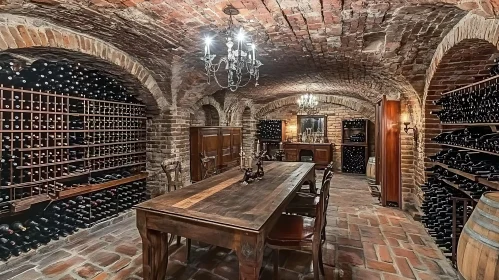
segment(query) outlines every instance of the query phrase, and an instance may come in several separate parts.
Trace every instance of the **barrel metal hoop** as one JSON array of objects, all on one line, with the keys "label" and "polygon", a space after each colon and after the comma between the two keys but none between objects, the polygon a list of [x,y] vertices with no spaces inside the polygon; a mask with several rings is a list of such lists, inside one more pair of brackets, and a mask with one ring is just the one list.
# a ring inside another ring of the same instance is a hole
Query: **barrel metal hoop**
[{"label": "barrel metal hoop", "polygon": [[495,242],[483,237],[468,227],[466,225],[463,230],[472,238],[484,244],[497,250],[499,247],[499,243]]},{"label": "barrel metal hoop", "polygon": [[[492,215],[484,211],[477,207],[474,211],[476,211],[481,215],[487,218],[496,222],[499,222],[499,217]],[[479,220],[474,220],[472,221],[476,222]],[[498,232],[499,234],[499,231]]]},{"label": "barrel metal hoop", "polygon": [[485,204],[494,208],[499,208],[499,202],[498,202],[494,200],[492,200],[488,198],[484,195],[483,195],[480,200],[485,203]]},{"label": "barrel metal hoop", "polygon": [[499,227],[496,226],[492,224],[487,223],[481,220],[473,220],[473,222],[482,227],[493,232],[498,233],[499,233]]}]

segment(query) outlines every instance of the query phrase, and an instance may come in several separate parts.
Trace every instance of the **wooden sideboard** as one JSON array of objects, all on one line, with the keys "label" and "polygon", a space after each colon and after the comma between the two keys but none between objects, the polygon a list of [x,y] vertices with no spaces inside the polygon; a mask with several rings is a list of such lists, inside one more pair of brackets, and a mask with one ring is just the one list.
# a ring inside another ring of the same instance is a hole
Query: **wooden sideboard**
[{"label": "wooden sideboard", "polygon": [[202,153],[206,156],[216,156],[216,167],[220,172],[239,164],[239,156],[242,140],[241,127],[213,126],[204,126],[202,127],[190,127],[190,148],[191,154],[190,158],[191,176],[191,180],[195,182],[203,179],[203,171],[200,154]]},{"label": "wooden sideboard", "polygon": [[283,143],[283,148],[285,157],[284,160],[287,161],[301,161],[301,156],[313,156],[313,162],[316,163],[316,168],[325,168],[333,159],[334,143],[301,143],[297,142],[295,143]]}]

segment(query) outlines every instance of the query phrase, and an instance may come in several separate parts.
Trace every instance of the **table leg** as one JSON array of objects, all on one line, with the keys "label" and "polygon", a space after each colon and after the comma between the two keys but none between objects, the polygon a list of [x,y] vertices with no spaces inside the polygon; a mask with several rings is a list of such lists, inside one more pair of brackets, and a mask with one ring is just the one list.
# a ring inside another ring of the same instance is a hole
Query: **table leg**
[{"label": "table leg", "polygon": [[239,248],[236,251],[238,258],[239,264],[240,280],[259,280],[259,275],[263,260],[264,243],[261,237],[254,237],[252,238],[246,236],[242,238]]},{"label": "table leg", "polygon": [[143,257],[143,278],[146,280],[163,280],[165,277],[168,261],[168,235],[165,233],[149,229],[146,226],[146,220],[145,213],[141,211],[137,211],[137,226],[142,239]]}]

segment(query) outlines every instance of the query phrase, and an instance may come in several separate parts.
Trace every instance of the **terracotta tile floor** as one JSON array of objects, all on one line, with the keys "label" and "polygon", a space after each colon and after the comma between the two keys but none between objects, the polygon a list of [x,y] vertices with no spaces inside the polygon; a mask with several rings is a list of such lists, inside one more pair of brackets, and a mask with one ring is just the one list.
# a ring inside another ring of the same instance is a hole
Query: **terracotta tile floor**
[{"label": "terracotta tile floor", "polygon": [[[328,211],[327,239],[324,252],[324,260],[326,264],[326,279],[457,279],[455,272],[420,225],[403,212],[395,209],[379,207],[375,199],[370,196],[364,176],[335,174],[332,184],[330,204]],[[141,279],[141,241],[135,226],[135,218],[132,211],[118,218],[88,230],[79,232],[65,240],[61,240],[0,265],[0,279],[30,280],[41,279]],[[218,280],[225,279],[238,279],[238,262],[236,257],[230,250],[205,246],[194,246],[190,264],[185,263],[186,251],[184,246],[172,245],[169,265],[167,271],[168,279]],[[280,279],[312,279],[311,255],[299,252],[281,252]],[[271,253],[267,249],[260,279],[272,279]],[[318,174],[319,181],[323,174]]]}]

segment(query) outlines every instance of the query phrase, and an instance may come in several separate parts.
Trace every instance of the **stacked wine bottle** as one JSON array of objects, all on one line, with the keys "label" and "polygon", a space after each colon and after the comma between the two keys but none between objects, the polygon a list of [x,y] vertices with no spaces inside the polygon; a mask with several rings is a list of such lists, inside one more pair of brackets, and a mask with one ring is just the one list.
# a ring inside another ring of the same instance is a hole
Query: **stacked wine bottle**
[{"label": "stacked wine bottle", "polygon": [[[428,177],[428,181],[420,187],[424,194],[424,199],[421,206],[424,215],[422,216],[421,221],[427,229],[429,233],[434,239],[439,248],[450,258],[456,249],[453,245],[455,246],[463,227],[463,216],[469,217],[473,211],[473,207],[469,204],[465,207],[463,203],[457,203],[453,202],[454,198],[464,197],[462,192],[451,187],[442,179],[447,176],[436,174]],[[456,216],[455,223],[453,226],[453,212]],[[453,209],[455,204],[456,209]],[[455,238],[454,243],[452,238]],[[453,227],[455,236],[453,234]]]},{"label": "stacked wine bottle", "polygon": [[116,187],[71,198],[57,201],[47,206],[40,212],[27,219],[21,221],[15,220],[8,224],[0,224],[0,260],[6,261],[13,256],[17,256],[24,252],[30,251],[48,243],[52,240],[57,240],[68,236],[83,228],[89,228],[95,224],[116,216],[118,213],[130,208],[146,199],[146,190],[145,181],[137,181],[129,184],[116,186]]},{"label": "stacked wine bottle", "polygon": [[260,120],[257,126],[257,132],[258,138],[262,141],[282,141],[282,121],[280,120]]},{"label": "stacked wine bottle", "polygon": [[342,172],[349,173],[354,173],[365,174],[366,170],[366,153],[365,151],[366,147],[350,146],[342,146]]},{"label": "stacked wine bottle", "polygon": [[495,123],[499,122],[499,108],[497,104],[499,96],[499,78],[495,77],[475,85],[452,91],[446,94],[441,98],[432,102],[436,105],[441,105],[441,110],[430,112],[433,114],[437,115],[442,123]]},{"label": "stacked wine bottle", "polygon": [[[424,223],[433,235],[438,237],[437,242],[444,244],[447,249],[451,250],[454,263],[456,259],[456,249],[458,237],[465,221],[473,210],[473,206],[480,198],[486,192],[499,190],[499,134],[496,129],[499,122],[499,109],[496,105],[499,97],[499,81],[497,75],[475,84],[444,93],[440,99],[433,101],[433,105],[439,105],[442,109],[430,112],[439,118],[443,132],[430,140],[442,146],[442,150],[427,158],[436,165],[426,169],[429,174],[427,183],[422,186],[425,198],[422,208],[425,213]],[[450,225],[454,226],[456,236],[449,236]],[[461,204],[454,209],[451,202],[456,203],[458,200]],[[454,246],[449,249],[449,240],[453,240]],[[496,74],[496,65],[491,71]],[[454,217],[450,210],[454,210]],[[455,221],[454,225],[449,221]]]}]

